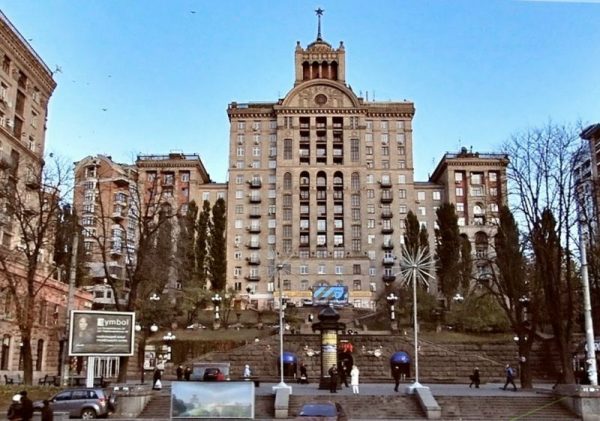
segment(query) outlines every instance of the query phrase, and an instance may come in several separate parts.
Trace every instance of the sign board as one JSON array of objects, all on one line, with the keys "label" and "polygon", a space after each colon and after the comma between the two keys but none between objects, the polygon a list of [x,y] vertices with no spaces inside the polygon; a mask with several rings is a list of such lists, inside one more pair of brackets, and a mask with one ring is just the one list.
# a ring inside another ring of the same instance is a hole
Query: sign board
[{"label": "sign board", "polygon": [[176,381],[171,383],[171,419],[196,419],[200,418],[213,420],[218,419],[229,419],[236,418],[253,419],[255,411],[255,389],[254,382],[248,381],[234,382],[230,381],[210,382],[186,382]]},{"label": "sign board", "polygon": [[314,288],[313,295],[313,303],[316,305],[326,305],[330,303],[335,304],[348,304],[348,287],[340,285],[335,286],[319,286]]},{"label": "sign board", "polygon": [[72,310],[70,319],[69,350],[69,356],[132,356],[134,352],[134,337],[135,313],[128,312]]}]

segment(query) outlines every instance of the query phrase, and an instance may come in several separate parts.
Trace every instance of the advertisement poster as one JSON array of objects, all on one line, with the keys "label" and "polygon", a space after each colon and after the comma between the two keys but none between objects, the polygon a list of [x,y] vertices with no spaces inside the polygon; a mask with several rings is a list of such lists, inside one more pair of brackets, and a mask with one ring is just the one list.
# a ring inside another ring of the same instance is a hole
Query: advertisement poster
[{"label": "advertisement poster", "polygon": [[173,419],[193,419],[197,418],[208,419],[254,418],[254,406],[255,394],[253,382],[233,382],[229,381],[213,382],[182,382],[172,382],[171,393],[171,414]]},{"label": "advertisement poster", "polygon": [[134,349],[134,337],[135,313],[131,312],[89,311],[75,310],[71,312],[69,340],[69,356],[132,356]]}]

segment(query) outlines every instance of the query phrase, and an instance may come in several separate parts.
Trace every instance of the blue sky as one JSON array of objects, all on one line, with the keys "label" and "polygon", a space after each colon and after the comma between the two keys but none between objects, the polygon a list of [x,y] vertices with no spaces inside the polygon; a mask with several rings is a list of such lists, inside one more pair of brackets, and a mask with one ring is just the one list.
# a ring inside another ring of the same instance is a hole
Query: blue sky
[{"label": "blue sky", "polygon": [[413,100],[416,108],[413,131],[416,178],[424,181],[444,153],[465,146],[483,152],[494,152],[511,134],[546,124],[550,120],[561,123],[600,123],[600,33],[597,26],[600,15],[600,1],[435,0],[308,1],[90,0],[0,0],[0,8],[50,67],[60,66],[62,72],[54,75],[58,85],[50,104],[46,149],[75,161],[92,154],[105,153],[122,162],[131,162],[138,153],[167,153],[175,149],[200,155],[213,180],[223,182],[227,177],[229,127],[226,111],[229,102],[275,101],[291,90],[294,77],[294,47],[299,40],[304,47],[316,38],[315,8],[324,8],[322,37],[336,48],[342,40],[346,48],[346,79],[355,92],[380,100]]}]

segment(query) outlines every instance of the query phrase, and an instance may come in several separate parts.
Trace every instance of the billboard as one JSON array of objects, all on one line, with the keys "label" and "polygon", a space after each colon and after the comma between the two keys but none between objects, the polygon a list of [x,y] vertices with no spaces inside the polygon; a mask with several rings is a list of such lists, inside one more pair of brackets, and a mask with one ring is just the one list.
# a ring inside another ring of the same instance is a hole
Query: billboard
[{"label": "billboard", "polygon": [[131,356],[134,352],[134,337],[135,313],[128,312],[72,310],[70,319],[69,348],[69,356]]},{"label": "billboard", "polygon": [[342,285],[330,286],[324,285],[315,287],[313,294],[313,303],[316,305],[326,305],[330,303],[335,304],[348,304],[348,288]]},{"label": "billboard", "polygon": [[176,381],[171,383],[171,419],[195,419],[199,418],[210,419],[254,418],[255,389],[254,382],[250,381],[233,382],[229,381],[197,382],[186,382]]}]

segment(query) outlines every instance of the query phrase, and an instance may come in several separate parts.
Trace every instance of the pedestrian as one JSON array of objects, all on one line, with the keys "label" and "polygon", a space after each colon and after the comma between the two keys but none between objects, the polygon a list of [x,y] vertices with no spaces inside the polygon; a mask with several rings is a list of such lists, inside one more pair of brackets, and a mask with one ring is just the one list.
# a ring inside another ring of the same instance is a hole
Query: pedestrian
[{"label": "pedestrian", "polygon": [[177,366],[176,372],[177,380],[179,381],[183,380],[183,376],[184,370],[181,364]]},{"label": "pedestrian", "polygon": [[328,373],[330,377],[330,393],[337,393],[337,388],[338,372],[337,368],[335,364],[333,364],[328,371]]},{"label": "pedestrian", "polygon": [[184,378],[186,381],[190,381],[192,372],[192,369],[188,366],[186,366],[184,370]]},{"label": "pedestrian", "polygon": [[158,390],[162,389],[162,385],[161,378],[162,377],[160,369],[157,367],[155,367],[153,375],[153,389]]},{"label": "pedestrian", "polygon": [[474,384],[476,388],[479,388],[480,384],[480,375],[479,368],[477,367],[475,367],[472,374],[469,377],[471,381],[469,385],[469,388],[471,388]]},{"label": "pedestrian", "polygon": [[308,384],[307,369],[303,361],[301,361],[300,366],[300,374],[299,383],[302,384]]},{"label": "pedestrian", "polygon": [[243,377],[247,379],[251,377],[251,370],[249,364],[246,364],[244,367],[243,373]]},{"label": "pedestrian", "polygon": [[22,397],[21,394],[15,394],[12,398],[12,402],[8,409],[7,414],[7,420],[22,420],[22,406],[21,401]]},{"label": "pedestrian", "polygon": [[394,379],[395,383],[395,387],[393,391],[398,392],[399,385],[401,376],[401,369],[399,365],[395,363],[392,367],[392,375]]},{"label": "pedestrian", "polygon": [[339,368],[340,381],[340,385],[344,385],[349,388],[347,376],[346,367],[344,362],[341,362],[340,369]]},{"label": "pedestrian", "polygon": [[22,413],[21,417],[22,421],[29,421],[32,419],[34,410],[33,409],[33,403],[27,396],[27,391],[24,391],[20,392],[21,396],[22,396],[21,401],[22,409]]},{"label": "pedestrian", "polygon": [[44,400],[43,402],[43,406],[41,410],[41,421],[53,421],[53,411],[51,406],[49,400]]},{"label": "pedestrian", "polygon": [[514,382],[515,370],[509,365],[511,364],[506,364],[505,371],[506,377],[506,381],[504,385],[503,390],[507,390],[506,389],[509,384],[512,384],[513,388],[513,391],[517,391],[517,388]]},{"label": "pedestrian", "polygon": [[353,366],[350,372],[351,382],[351,383],[353,394],[359,394],[359,370],[357,366],[358,365],[353,365]]}]

